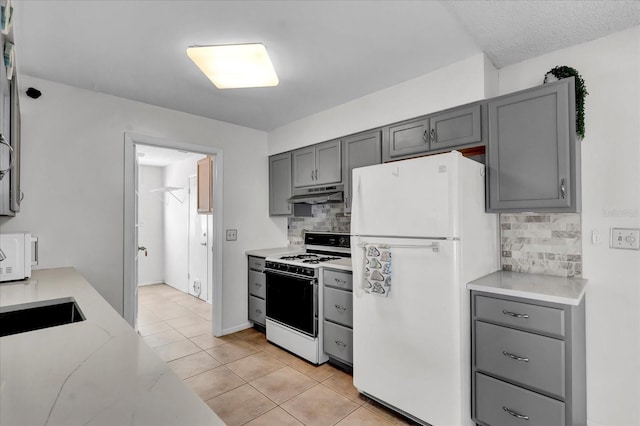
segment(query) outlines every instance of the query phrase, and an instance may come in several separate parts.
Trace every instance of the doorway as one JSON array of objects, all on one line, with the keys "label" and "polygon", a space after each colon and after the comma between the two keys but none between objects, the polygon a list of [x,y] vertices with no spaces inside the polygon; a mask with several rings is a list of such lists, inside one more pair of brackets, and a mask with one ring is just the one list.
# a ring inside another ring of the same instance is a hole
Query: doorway
[{"label": "doorway", "polygon": [[[149,250],[140,239],[141,235],[149,236],[144,221],[140,221],[141,205],[141,196],[154,196],[158,210],[164,209],[164,219],[167,242],[162,250],[166,265],[163,279],[173,288],[211,303],[212,313],[212,334],[219,337],[222,333],[222,224],[222,151],[216,148],[188,144],[136,134],[125,133],[125,161],[124,180],[125,184],[124,251],[124,317],[132,326],[136,325],[138,309],[138,286],[141,262],[145,262],[150,257]],[[192,187],[195,183],[195,167],[190,171],[190,161],[207,155],[212,156],[215,165],[212,181],[214,210],[212,214],[200,215],[191,212],[194,203]],[[146,187],[142,192],[141,171],[149,176],[153,175],[149,165],[150,157],[163,152],[173,152],[176,158],[182,158],[171,170],[167,167],[162,185],[156,180],[153,184],[154,188]],[[139,164],[139,152],[148,155],[143,169]],[[181,221],[175,218],[184,218],[184,226],[176,225]],[[155,258],[160,254],[156,247]]]}]

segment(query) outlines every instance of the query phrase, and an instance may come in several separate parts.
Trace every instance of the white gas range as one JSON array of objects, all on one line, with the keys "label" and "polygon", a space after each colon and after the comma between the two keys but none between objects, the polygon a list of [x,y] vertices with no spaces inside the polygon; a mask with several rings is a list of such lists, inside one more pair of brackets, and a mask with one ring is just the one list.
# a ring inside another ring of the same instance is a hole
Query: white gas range
[{"label": "white gas range", "polygon": [[350,257],[350,237],[348,233],[305,233],[305,252],[268,257],[265,264],[266,286],[266,332],[267,340],[290,351],[315,364],[325,363],[328,359],[322,348],[322,335],[323,313],[319,308],[322,304],[323,294],[318,284],[321,268],[328,262]]}]

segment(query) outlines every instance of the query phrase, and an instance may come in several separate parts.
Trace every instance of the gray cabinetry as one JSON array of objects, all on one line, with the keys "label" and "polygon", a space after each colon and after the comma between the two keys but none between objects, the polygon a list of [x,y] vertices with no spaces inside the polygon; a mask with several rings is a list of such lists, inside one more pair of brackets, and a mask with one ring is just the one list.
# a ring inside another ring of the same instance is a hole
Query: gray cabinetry
[{"label": "gray cabinetry", "polygon": [[429,118],[429,129],[430,149],[434,150],[456,146],[465,145],[482,141],[481,126],[481,104],[473,105],[454,109],[432,115]]},{"label": "gray cabinetry", "polygon": [[425,116],[385,127],[382,144],[383,148],[383,161],[388,161],[409,158],[430,153],[434,153],[447,151],[454,147],[467,147],[480,145],[484,143],[482,119],[483,102],[474,103],[453,108]]},{"label": "gray cabinetry", "polygon": [[[11,79],[7,74],[10,70],[6,68],[4,59],[0,64],[0,133],[2,137],[0,144],[0,170],[2,174],[0,181],[0,216],[14,216],[20,209],[20,204],[22,197],[22,193],[20,185],[20,116],[18,83],[15,68]],[[13,42],[13,31],[7,36],[0,34],[0,49],[6,48],[6,41]]]},{"label": "gray cabinetry", "polygon": [[367,132],[345,138],[342,143],[344,164],[343,166],[344,174],[343,178],[344,186],[344,202],[345,212],[351,212],[351,175],[354,168],[369,166],[381,163],[381,130],[376,130]]},{"label": "gray cabinetry", "polygon": [[292,213],[292,209],[291,205],[288,201],[292,194],[291,172],[291,152],[270,156],[269,159],[269,215],[288,215]]},{"label": "gray cabinetry", "polygon": [[392,125],[385,128],[385,160],[390,160],[404,158],[409,156],[426,152],[429,150],[429,121],[427,117],[421,117],[421,118],[405,122]]},{"label": "gray cabinetry", "polygon": [[266,277],[264,273],[265,259],[260,257],[252,256],[248,256],[248,319],[255,324],[264,327],[266,323],[265,321],[266,309]]},{"label": "gray cabinetry", "polygon": [[353,321],[352,284],[352,276],[351,272],[327,269],[323,269],[322,275],[323,289],[323,312],[324,316],[323,327],[323,351],[334,361],[349,366],[353,366],[353,333],[352,329]]},{"label": "gray cabinetry", "polygon": [[471,296],[472,324],[472,417],[477,424],[484,426],[516,425],[523,421],[528,425],[586,425],[585,311],[583,298],[579,305],[574,306],[472,291]]},{"label": "gray cabinetry", "polygon": [[331,141],[303,148],[293,151],[292,157],[293,165],[293,187],[297,188],[302,187],[321,185],[341,182],[342,177],[341,168],[341,147],[339,139],[336,141]]},{"label": "gray cabinetry", "polygon": [[580,145],[575,138],[575,98],[574,79],[570,78],[553,83],[495,98],[488,102],[488,156],[487,160],[488,180],[488,211],[495,212],[524,211],[573,212],[580,211]]}]

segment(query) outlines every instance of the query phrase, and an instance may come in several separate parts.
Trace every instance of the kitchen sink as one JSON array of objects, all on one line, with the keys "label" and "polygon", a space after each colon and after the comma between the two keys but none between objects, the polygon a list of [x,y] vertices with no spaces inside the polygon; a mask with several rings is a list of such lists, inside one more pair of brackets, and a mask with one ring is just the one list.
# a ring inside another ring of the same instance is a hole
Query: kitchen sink
[{"label": "kitchen sink", "polygon": [[69,298],[57,299],[19,305],[7,306],[0,309],[0,337],[68,324],[76,322],[84,321],[85,317],[77,304],[73,298]]}]

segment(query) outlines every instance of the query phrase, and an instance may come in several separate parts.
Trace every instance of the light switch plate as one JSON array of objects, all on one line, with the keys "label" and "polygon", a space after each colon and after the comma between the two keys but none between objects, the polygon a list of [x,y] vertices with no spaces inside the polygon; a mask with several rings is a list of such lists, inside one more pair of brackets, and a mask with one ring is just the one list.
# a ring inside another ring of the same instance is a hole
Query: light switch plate
[{"label": "light switch plate", "polygon": [[226,232],[226,240],[229,241],[236,241],[237,239],[237,229],[227,229]]},{"label": "light switch plate", "polygon": [[640,229],[622,228],[611,228],[611,247],[614,248],[621,249],[640,250]]}]

